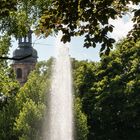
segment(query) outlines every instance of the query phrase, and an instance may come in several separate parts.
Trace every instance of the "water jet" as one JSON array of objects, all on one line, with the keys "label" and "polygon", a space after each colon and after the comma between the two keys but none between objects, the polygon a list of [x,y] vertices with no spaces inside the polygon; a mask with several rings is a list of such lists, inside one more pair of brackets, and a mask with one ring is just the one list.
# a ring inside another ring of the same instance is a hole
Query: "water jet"
[{"label": "water jet", "polygon": [[57,55],[54,64],[53,68],[52,81],[50,94],[49,103],[49,118],[48,122],[47,136],[45,140],[73,140],[73,101],[72,96],[73,98],[72,91],[72,85],[71,66],[69,52],[69,47],[68,49],[67,44],[64,44],[59,41],[58,40],[57,47]]}]

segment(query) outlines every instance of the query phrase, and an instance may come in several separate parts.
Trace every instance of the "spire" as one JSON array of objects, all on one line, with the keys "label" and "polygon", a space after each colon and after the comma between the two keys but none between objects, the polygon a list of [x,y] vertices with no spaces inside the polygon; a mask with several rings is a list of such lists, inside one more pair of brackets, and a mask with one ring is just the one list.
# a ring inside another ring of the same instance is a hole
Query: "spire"
[{"label": "spire", "polygon": [[26,47],[24,46],[29,47],[33,46],[32,45],[32,30],[29,30],[27,35],[23,37],[20,37],[18,40],[18,46],[21,47]]}]

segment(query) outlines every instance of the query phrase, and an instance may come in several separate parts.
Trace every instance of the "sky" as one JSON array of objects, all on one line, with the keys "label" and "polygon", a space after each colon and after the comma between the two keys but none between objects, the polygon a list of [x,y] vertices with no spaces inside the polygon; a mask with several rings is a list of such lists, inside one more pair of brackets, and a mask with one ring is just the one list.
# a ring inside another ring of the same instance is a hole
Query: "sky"
[{"label": "sky", "polygon": [[[83,60],[96,61],[96,62],[100,60],[99,53],[100,47],[99,43],[96,47],[97,48],[91,48],[93,47],[86,49],[88,48],[83,48],[84,41],[84,37],[73,37],[69,45],[69,50],[70,56],[77,59],[78,60]],[[34,36],[36,35],[33,35],[33,47],[37,50],[38,54],[38,61],[47,60],[52,56],[55,56],[56,54],[55,49],[56,45],[56,37],[50,36],[45,39],[39,39]],[[132,15],[128,14],[122,18],[118,18],[117,20],[110,20],[110,23],[114,25],[115,28],[114,29],[113,33],[112,33],[109,35],[117,40],[115,41],[117,41],[125,37],[127,34],[132,28],[133,24],[131,20]],[[13,39],[12,44],[12,46],[10,50],[10,55],[11,57],[13,52],[18,46],[18,45],[17,41]]]}]

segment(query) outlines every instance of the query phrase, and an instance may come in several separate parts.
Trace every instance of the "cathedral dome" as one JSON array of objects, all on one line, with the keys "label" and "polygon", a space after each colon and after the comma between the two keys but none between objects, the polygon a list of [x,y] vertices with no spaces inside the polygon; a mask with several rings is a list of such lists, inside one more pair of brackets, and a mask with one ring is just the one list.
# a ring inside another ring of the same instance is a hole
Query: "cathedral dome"
[{"label": "cathedral dome", "polygon": [[15,59],[14,62],[15,63],[19,63],[23,62],[30,63],[36,63],[37,61],[38,55],[37,57],[37,52],[33,47],[29,47],[25,46],[26,47],[22,46],[24,47],[18,47],[13,53],[13,58]]}]

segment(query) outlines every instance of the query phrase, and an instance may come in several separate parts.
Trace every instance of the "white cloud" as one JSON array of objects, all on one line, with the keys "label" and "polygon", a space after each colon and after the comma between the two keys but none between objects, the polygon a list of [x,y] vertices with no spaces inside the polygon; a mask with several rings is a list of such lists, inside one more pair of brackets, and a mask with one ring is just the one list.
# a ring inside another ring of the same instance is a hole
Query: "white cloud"
[{"label": "white cloud", "polygon": [[119,39],[125,38],[123,37],[126,37],[127,33],[131,30],[133,26],[133,22],[132,22],[130,17],[127,21],[127,23],[125,18],[126,17],[122,18],[118,18],[117,20],[112,20],[111,18],[110,23],[111,24],[114,26],[114,29],[112,33],[111,32],[111,37],[115,38],[118,42]]},{"label": "white cloud", "polygon": [[138,5],[134,5],[131,1],[129,5],[128,3],[128,7],[134,9],[139,9],[140,5],[140,4]]},{"label": "white cloud", "polygon": [[[114,29],[112,34],[111,32],[111,37],[115,38],[117,41],[120,39],[124,38],[133,27],[132,16],[133,18],[133,14],[131,11],[129,12],[124,16],[122,17],[124,18],[119,18],[115,20],[110,19],[110,24],[114,25]],[[131,1],[129,5],[128,3],[128,7],[132,9],[131,10],[135,9],[139,9],[140,8],[140,4],[138,5],[133,5]]]}]

